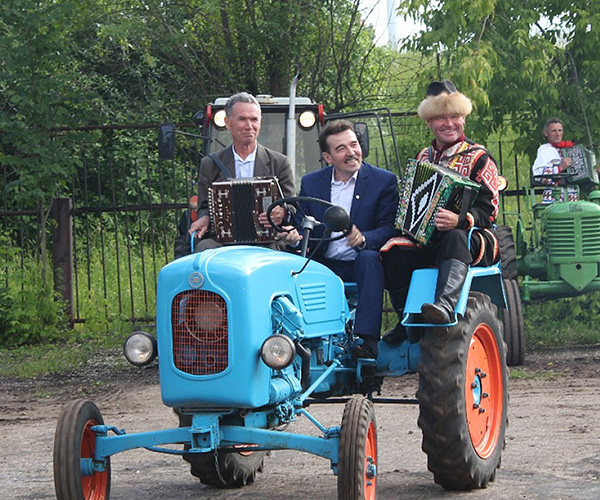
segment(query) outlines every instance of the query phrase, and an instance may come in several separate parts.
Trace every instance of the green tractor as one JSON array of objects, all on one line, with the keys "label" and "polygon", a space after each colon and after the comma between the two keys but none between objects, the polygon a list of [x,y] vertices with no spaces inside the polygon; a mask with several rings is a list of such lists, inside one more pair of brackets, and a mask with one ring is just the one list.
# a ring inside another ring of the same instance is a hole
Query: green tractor
[{"label": "green tractor", "polygon": [[503,276],[508,309],[505,313],[504,323],[507,346],[507,365],[521,365],[524,358],[522,307],[521,302],[526,303],[576,296],[600,290],[600,191],[596,190],[598,183],[595,156],[587,150],[588,157],[584,168],[585,176],[572,168],[565,173],[547,174],[532,179],[532,185],[526,189],[527,200],[525,214],[518,212],[514,238],[510,226],[502,226],[498,228],[503,264]]}]

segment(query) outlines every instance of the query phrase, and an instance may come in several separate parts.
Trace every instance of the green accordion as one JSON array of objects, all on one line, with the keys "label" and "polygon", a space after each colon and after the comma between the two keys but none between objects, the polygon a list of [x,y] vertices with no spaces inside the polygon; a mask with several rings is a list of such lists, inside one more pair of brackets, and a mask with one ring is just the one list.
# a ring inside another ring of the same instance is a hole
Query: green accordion
[{"label": "green accordion", "polygon": [[404,180],[400,190],[400,200],[396,218],[395,227],[418,242],[425,245],[435,245],[437,231],[434,224],[434,218],[436,213],[441,207],[459,213],[468,209],[474,200],[480,185],[455,171],[445,167],[411,159],[408,163]]}]

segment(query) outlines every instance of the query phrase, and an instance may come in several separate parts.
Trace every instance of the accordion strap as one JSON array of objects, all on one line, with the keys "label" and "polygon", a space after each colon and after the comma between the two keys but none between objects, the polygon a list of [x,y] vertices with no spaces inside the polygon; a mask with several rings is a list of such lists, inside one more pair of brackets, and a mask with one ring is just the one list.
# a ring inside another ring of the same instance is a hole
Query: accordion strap
[{"label": "accordion strap", "polygon": [[220,158],[217,157],[215,153],[212,153],[208,155],[219,168],[227,180],[228,179],[232,177],[230,171]]}]

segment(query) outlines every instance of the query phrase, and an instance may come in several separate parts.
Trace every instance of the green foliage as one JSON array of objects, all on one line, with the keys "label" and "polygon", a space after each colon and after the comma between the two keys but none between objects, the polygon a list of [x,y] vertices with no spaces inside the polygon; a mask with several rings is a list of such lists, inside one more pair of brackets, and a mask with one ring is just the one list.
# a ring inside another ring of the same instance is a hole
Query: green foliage
[{"label": "green foliage", "polygon": [[600,331],[596,320],[600,314],[600,291],[572,298],[535,303],[527,305],[524,312],[526,331],[526,343],[530,346],[549,346],[591,344],[600,343]]},{"label": "green foliage", "polygon": [[[40,264],[30,259],[23,263],[19,263],[14,249],[3,244],[0,248],[0,257],[4,265],[1,275],[3,282],[5,273],[10,273],[11,279],[8,286],[0,286],[0,347],[10,347],[56,341],[64,334],[67,322],[64,305],[59,294],[55,293],[52,286],[40,280],[42,273]],[[0,243],[5,243],[5,238],[0,238]]]},{"label": "green foliage", "polygon": [[507,121],[519,138],[518,151],[528,153],[531,159],[543,137],[541,133],[544,121],[554,115],[565,120],[565,138],[586,144],[593,149],[600,139],[600,103],[597,97],[600,90],[600,64],[594,50],[600,43],[600,32],[596,29],[600,20],[600,3],[574,0],[549,0],[520,3],[509,0],[483,0],[472,2],[461,0],[444,0],[434,3],[423,0],[402,0],[399,5],[399,13],[420,19],[427,26],[422,34],[407,42],[406,48],[439,56],[439,64],[429,72],[422,73],[423,85],[431,79],[450,78],[474,101],[476,111],[469,121],[471,127],[484,137],[492,131],[505,131]]}]

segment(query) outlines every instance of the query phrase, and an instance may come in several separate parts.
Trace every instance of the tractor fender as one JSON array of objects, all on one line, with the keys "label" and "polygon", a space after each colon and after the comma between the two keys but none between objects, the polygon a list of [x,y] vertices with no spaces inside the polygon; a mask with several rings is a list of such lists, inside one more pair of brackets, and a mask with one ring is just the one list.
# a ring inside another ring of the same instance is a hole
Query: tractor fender
[{"label": "tractor fender", "polygon": [[471,290],[483,293],[489,296],[499,310],[506,308],[506,301],[503,288],[501,266],[500,262],[489,267],[469,267],[464,285],[458,302],[455,311],[453,322],[443,325],[435,325],[424,323],[421,317],[421,306],[426,303],[433,303],[435,299],[435,292],[438,274],[438,268],[417,269],[413,272],[403,315],[402,324],[410,327],[453,326],[458,323],[458,315],[464,316],[466,310],[469,294]]}]

